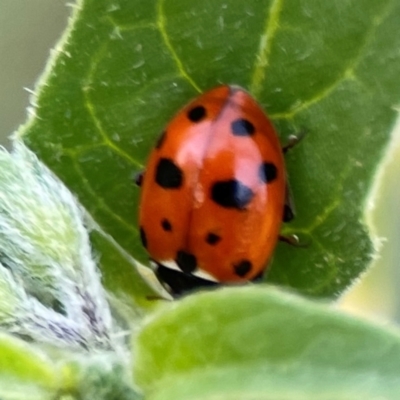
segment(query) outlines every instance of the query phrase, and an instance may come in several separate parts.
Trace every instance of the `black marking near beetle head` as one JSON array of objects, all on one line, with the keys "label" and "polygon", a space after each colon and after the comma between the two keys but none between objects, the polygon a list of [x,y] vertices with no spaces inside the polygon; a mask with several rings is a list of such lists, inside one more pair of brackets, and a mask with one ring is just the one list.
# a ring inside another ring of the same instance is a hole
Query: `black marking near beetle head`
[{"label": "black marking near beetle head", "polygon": [[163,282],[164,284],[174,297],[177,297],[190,291],[206,287],[210,288],[212,287],[216,288],[216,287],[220,286],[220,283],[214,281],[210,281],[193,275],[189,273],[182,272],[169,268],[157,263],[156,275],[160,282]]}]

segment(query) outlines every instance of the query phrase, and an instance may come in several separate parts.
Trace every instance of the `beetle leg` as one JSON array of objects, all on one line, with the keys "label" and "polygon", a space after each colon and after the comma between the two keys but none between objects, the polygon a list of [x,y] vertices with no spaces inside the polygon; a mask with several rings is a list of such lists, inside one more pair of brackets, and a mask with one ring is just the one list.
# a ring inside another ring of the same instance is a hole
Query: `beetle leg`
[{"label": "beetle leg", "polygon": [[286,184],[285,199],[283,214],[283,219],[282,217],[283,222],[289,222],[293,220],[295,216],[295,213],[294,204],[290,189],[289,184]]},{"label": "beetle leg", "polygon": [[282,148],[282,150],[284,154],[289,150],[294,147],[305,137],[306,133],[306,131],[302,131],[304,132],[301,132],[297,135],[290,135],[288,139],[288,141]]},{"label": "beetle leg", "polygon": [[303,242],[301,243],[297,235],[293,234],[289,235],[279,235],[279,241],[285,242],[286,243],[292,246],[300,248],[306,248],[310,246],[310,242],[306,242],[306,243]]},{"label": "beetle leg", "polygon": [[299,239],[296,235],[292,234],[293,235],[286,235],[288,236],[283,235],[279,235],[279,241],[281,241],[293,246],[298,247],[300,246]]},{"label": "beetle leg", "polygon": [[146,171],[142,170],[135,174],[133,178],[135,184],[140,187],[142,184],[145,172]]}]

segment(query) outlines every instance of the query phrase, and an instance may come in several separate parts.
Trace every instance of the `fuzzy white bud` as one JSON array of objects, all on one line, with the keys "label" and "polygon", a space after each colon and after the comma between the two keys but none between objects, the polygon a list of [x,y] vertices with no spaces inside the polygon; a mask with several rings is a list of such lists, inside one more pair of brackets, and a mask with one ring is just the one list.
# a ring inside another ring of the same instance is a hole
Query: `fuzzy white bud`
[{"label": "fuzzy white bud", "polygon": [[[88,233],[84,225],[84,210],[78,204],[71,192],[39,161],[35,155],[20,142],[16,142],[12,153],[0,149],[0,261],[4,265],[0,265],[0,325],[5,324],[8,316],[12,315],[16,306],[20,313],[15,315],[29,332],[30,323],[32,336],[37,336],[40,331],[62,341],[64,334],[66,342],[78,344],[87,347],[111,347],[110,338],[112,327],[111,314],[97,268],[92,256]],[[30,310],[31,316],[30,321],[23,314],[22,310]]]}]

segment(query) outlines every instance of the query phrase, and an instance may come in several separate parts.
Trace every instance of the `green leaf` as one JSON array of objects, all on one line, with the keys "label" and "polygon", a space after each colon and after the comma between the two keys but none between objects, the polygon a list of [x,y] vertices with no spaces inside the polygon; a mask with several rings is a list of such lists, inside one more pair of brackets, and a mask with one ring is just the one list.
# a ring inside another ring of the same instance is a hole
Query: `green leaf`
[{"label": "green leaf", "polygon": [[2,333],[0,337],[0,398],[3,400],[41,400],[54,399],[61,381],[60,369],[55,366],[45,354],[27,343]]},{"label": "green leaf", "polygon": [[[400,3],[393,0],[352,0],[337,2],[315,1],[250,0],[246,1],[138,0],[85,0],[79,2],[68,32],[57,51],[38,91],[34,116],[18,133],[77,195],[99,225],[128,252],[142,262],[147,260],[138,236],[137,221],[138,190],[132,183],[132,175],[142,168],[155,139],[177,109],[198,93],[221,82],[238,84],[250,90],[269,113],[284,144],[290,134],[306,130],[307,137],[287,155],[287,166],[297,211],[297,219],[283,229],[284,234],[298,233],[305,247],[294,248],[284,244],[278,245],[269,280],[317,296],[335,296],[350,284],[365,268],[371,257],[372,247],[363,221],[363,207],[377,164],[390,137],[390,130],[396,115],[392,107],[400,101],[400,37],[397,33],[400,14]],[[112,274],[106,273],[108,287],[115,286]]]},{"label": "green leaf", "polygon": [[89,356],[86,354],[75,355],[74,359],[67,361],[64,366],[64,372],[69,378],[67,382],[69,391],[73,396],[71,400],[79,399],[82,400],[141,400],[142,396],[132,389],[131,379],[127,373],[127,369],[125,363],[117,359],[115,353],[99,352],[97,354],[93,353]]},{"label": "green leaf", "polygon": [[398,399],[400,395],[399,373],[400,369],[400,338],[398,334],[339,313],[328,306],[307,301],[275,289],[251,288],[225,289],[189,297],[162,310],[147,322],[134,343],[136,354],[134,372],[136,381],[144,391],[147,400],[189,399],[297,399]]},{"label": "green leaf", "polygon": [[101,232],[95,230],[91,234],[91,239],[95,248],[100,249],[101,254],[99,258],[100,267],[103,272],[103,278],[107,285],[107,287],[116,297],[116,306],[121,313],[125,313],[124,308],[128,306],[127,312],[134,311],[134,314],[128,315],[127,320],[131,322],[137,317],[138,306],[147,309],[155,308],[159,305],[154,300],[155,297],[159,297],[162,290],[160,284],[151,273],[149,269],[144,267],[133,259],[112,240]]}]

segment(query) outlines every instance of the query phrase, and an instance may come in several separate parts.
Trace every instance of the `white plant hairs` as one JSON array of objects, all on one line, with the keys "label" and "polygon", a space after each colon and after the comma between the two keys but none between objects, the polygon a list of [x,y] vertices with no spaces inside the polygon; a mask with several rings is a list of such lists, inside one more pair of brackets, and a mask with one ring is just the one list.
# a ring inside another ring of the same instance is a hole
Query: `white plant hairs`
[{"label": "white plant hairs", "polygon": [[87,348],[116,349],[112,338],[115,329],[105,291],[101,285],[100,274],[92,255],[88,232],[84,225],[85,212],[71,193],[37,158],[22,142],[16,140],[12,153],[0,148],[0,328],[42,341]]}]

